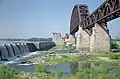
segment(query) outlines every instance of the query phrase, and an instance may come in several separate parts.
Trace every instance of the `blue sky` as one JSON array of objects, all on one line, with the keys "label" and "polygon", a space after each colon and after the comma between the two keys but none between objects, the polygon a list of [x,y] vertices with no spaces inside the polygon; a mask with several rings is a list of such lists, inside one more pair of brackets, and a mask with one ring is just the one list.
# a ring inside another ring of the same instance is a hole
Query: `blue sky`
[{"label": "blue sky", "polygon": [[[87,4],[89,7],[90,12],[92,12],[105,0],[0,0],[0,38],[11,38],[9,37],[16,38],[23,38],[40,37],[52,37],[52,32],[58,32],[62,33],[63,36],[65,33],[69,33],[70,19],[71,13],[74,6],[74,5],[79,4]],[[110,33],[113,35],[111,36],[120,35],[120,26],[119,28],[120,23],[120,19],[115,19],[117,20],[110,21],[108,24],[109,29],[110,27]]]}]

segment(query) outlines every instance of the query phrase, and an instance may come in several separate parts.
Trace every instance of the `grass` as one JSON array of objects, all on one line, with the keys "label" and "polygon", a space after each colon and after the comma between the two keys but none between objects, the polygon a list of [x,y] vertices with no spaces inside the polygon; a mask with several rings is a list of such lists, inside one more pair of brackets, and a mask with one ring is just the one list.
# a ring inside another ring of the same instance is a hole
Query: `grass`
[{"label": "grass", "polygon": [[0,79],[28,79],[28,77],[22,77],[18,75],[18,74],[19,73],[14,70],[6,66],[0,66]]},{"label": "grass", "polygon": [[68,46],[65,45],[61,46],[57,46],[51,49],[52,50],[75,50],[76,47],[74,46]]},{"label": "grass", "polygon": [[110,52],[108,55],[110,59],[119,59],[120,57],[120,52],[114,52],[116,53]]},{"label": "grass", "polygon": [[81,68],[81,70],[79,70],[76,74],[71,76],[72,77],[66,77],[62,79],[120,79],[120,74],[119,76],[120,68],[120,67],[119,67],[114,64],[112,64],[108,62],[99,60],[100,61],[95,61],[93,64],[95,65],[88,67],[86,66],[85,68]]},{"label": "grass", "polygon": [[[85,63],[80,63],[82,64],[84,68],[80,68],[79,66],[78,72],[77,70],[76,74],[73,75],[68,77],[64,77],[61,79],[120,79],[120,74],[119,76],[120,71],[120,67],[116,65],[116,63],[118,64],[120,63],[116,62],[117,63],[114,62],[110,63],[110,62],[105,61],[95,58],[101,56],[106,57],[108,56],[108,58],[111,53],[109,53],[106,55],[107,54],[103,55],[82,55],[74,57],[73,56],[71,57],[67,56],[63,56],[63,60],[61,57],[60,61],[61,60],[60,62],[57,60],[53,60],[59,63],[63,62],[63,61],[67,60],[71,60],[72,58],[72,61],[81,61],[79,62],[83,61]],[[58,75],[55,75],[51,78],[54,79],[60,79],[56,76]],[[89,63],[91,64],[90,67],[86,65]],[[120,55],[119,53],[115,53],[118,55]]]},{"label": "grass", "polygon": [[[46,57],[50,58],[48,57],[53,58],[49,60],[49,62],[55,65],[56,64],[60,64],[58,63],[73,61],[71,62],[76,62],[76,61],[80,62],[79,65],[77,72],[71,76],[68,77],[68,76],[61,78],[64,79],[81,79],[79,78],[84,79],[119,79],[120,77],[118,74],[120,72],[119,70],[120,68],[118,66],[117,67],[115,63],[109,63],[109,62],[98,59],[96,57],[100,56],[98,55],[83,55],[75,56],[65,55],[61,55],[61,57],[57,58],[57,55],[50,55]],[[59,73],[54,74],[46,73],[44,71],[44,67],[40,65],[39,65],[38,69],[38,73],[37,71],[35,75],[38,79],[59,79],[58,74]],[[114,72],[112,72],[113,69],[117,74],[116,76],[116,73],[114,77],[114,74],[112,77],[110,73],[114,73]],[[104,57],[108,55],[99,55]],[[111,69],[111,72],[110,71]]]},{"label": "grass", "polygon": [[[81,55],[77,56],[65,55],[61,55],[61,57],[57,57],[57,55],[49,55],[45,56],[47,58],[43,58],[50,61],[48,61],[49,63],[58,64],[64,62],[70,62],[68,61],[76,62],[77,60],[78,64],[78,70],[77,68],[76,73],[70,76],[65,76],[60,79],[120,79],[120,74],[119,76],[120,71],[120,67],[118,66],[119,62],[109,62],[98,59],[96,57],[100,56],[98,55]],[[27,75],[19,75],[19,73],[18,73],[14,71],[14,72],[8,68],[1,67],[0,74],[0,79],[59,79],[58,74],[59,73],[61,72],[56,72],[56,74],[53,74],[45,72],[45,67],[46,65],[42,63],[40,63],[41,60],[37,60],[39,61],[38,65],[36,67],[36,72],[27,74],[26,72]],[[102,56],[106,56],[108,55],[104,55]]]},{"label": "grass", "polygon": [[72,57],[66,56],[67,55],[62,55],[61,57],[54,60],[54,59],[51,61],[49,62],[54,65],[55,65],[60,63],[73,61]]},{"label": "grass", "polygon": [[[36,67],[36,72],[32,73],[25,73],[25,71],[23,76],[23,74],[19,74],[22,72],[18,72],[14,71],[14,72],[9,68],[0,67],[0,79],[59,79],[59,78],[58,74],[62,72],[59,71],[54,74],[50,73],[49,73],[45,71],[46,66],[59,64],[65,62],[73,62],[78,64],[76,64],[77,66],[72,67],[75,68],[76,68],[75,73],[70,76],[65,76],[60,79],[120,79],[120,74],[119,76],[120,70],[120,65],[119,67],[120,60],[118,58],[120,57],[120,53],[118,53],[120,52],[116,53],[109,52],[105,54],[89,55],[75,55],[65,54],[67,55],[59,54],[51,54],[43,56],[36,57],[28,60],[29,61],[32,63],[36,63],[37,64]],[[112,59],[110,60],[114,59],[117,61],[108,62],[100,59],[97,57],[108,57]],[[73,48],[75,47],[67,47],[67,49],[64,45],[62,48],[61,46],[61,49],[70,50],[74,50]]]}]

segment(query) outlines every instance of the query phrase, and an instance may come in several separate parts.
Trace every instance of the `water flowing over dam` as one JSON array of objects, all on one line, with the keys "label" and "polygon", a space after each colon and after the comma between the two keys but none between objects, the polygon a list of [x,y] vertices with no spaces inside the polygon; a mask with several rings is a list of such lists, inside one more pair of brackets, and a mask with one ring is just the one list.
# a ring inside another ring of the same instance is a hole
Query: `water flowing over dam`
[{"label": "water flowing over dam", "polygon": [[7,61],[9,61],[15,59],[19,57],[21,57],[25,55],[29,54],[36,51],[42,51],[47,50],[55,46],[54,42],[40,42],[38,43],[22,43],[10,44],[6,44],[0,45],[0,59],[1,63]]}]

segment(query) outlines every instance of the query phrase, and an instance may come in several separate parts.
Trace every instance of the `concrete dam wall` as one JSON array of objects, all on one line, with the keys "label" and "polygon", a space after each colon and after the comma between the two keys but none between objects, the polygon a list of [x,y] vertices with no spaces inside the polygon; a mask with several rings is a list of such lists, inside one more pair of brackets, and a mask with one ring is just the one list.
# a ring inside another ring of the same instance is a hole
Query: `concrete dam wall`
[{"label": "concrete dam wall", "polygon": [[55,43],[53,42],[42,42],[38,43],[24,43],[10,44],[5,44],[0,46],[0,60],[3,61],[8,61],[14,59],[23,55],[28,54],[32,52],[38,51],[42,51],[47,50],[55,46]]}]

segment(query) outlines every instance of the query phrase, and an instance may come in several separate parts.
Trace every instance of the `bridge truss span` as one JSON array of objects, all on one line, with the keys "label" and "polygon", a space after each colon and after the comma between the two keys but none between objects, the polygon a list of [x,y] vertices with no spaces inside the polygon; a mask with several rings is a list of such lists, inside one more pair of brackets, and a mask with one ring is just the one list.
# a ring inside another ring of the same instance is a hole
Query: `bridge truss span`
[{"label": "bridge truss span", "polygon": [[82,24],[83,20],[87,19],[86,18],[90,16],[89,9],[88,11],[88,6],[84,4],[78,4],[80,5],[76,5],[73,9],[70,23],[70,33],[73,34],[78,31],[78,26]]},{"label": "bridge truss span", "polygon": [[105,23],[109,21],[117,18],[120,17],[120,0],[106,0],[105,2],[98,7],[95,11],[90,14],[89,11],[88,6],[84,4],[76,5],[73,10],[72,12],[70,24],[70,33],[73,34],[77,32],[78,30],[78,26],[80,25],[84,30],[90,34],[91,33],[91,29],[94,25],[96,23]]},{"label": "bridge truss span", "polygon": [[120,0],[106,0],[103,4],[98,7],[90,16],[91,17],[86,18],[83,22],[83,28],[90,28],[96,23],[100,23],[107,22],[114,19],[119,17],[120,15]]}]

